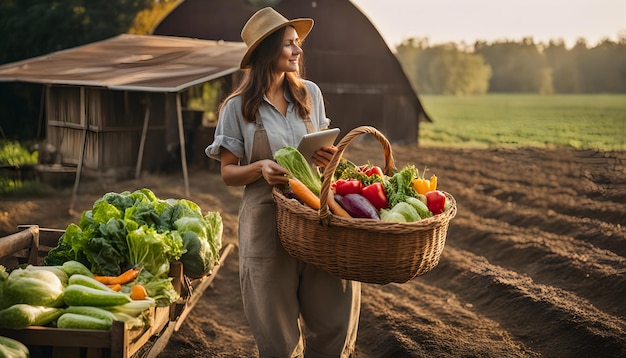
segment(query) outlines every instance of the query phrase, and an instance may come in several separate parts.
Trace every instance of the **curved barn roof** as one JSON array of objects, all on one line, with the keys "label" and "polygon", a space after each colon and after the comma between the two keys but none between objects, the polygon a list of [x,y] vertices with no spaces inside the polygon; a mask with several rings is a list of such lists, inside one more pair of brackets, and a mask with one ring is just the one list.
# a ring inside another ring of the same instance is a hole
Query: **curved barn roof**
[{"label": "curved barn roof", "polygon": [[346,130],[361,125],[373,125],[383,132],[391,142],[417,142],[419,121],[430,121],[400,64],[370,20],[348,0],[285,0],[281,1],[225,0],[183,0],[155,28],[152,34],[189,37],[211,40],[241,41],[240,32],[247,19],[264,4],[273,3],[273,7],[287,18],[312,17],[316,24],[304,43],[307,76],[321,87],[327,103],[327,113],[335,125]]}]

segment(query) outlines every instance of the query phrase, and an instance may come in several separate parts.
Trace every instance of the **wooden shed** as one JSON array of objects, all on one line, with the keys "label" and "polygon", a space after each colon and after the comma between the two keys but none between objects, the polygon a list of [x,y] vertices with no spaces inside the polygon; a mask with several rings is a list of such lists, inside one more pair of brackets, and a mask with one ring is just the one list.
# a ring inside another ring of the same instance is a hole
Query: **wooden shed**
[{"label": "wooden shed", "polygon": [[304,44],[307,77],[319,85],[325,97],[328,117],[333,121],[333,125],[342,128],[344,135],[349,130],[361,125],[372,125],[379,129],[393,143],[413,143],[417,141],[420,121],[431,121],[395,56],[370,20],[348,0],[183,0],[154,29],[153,34],[188,37],[212,40],[241,41],[240,32],[247,19],[261,7],[271,6],[288,18],[309,17],[314,19],[315,25]]},{"label": "wooden shed", "polygon": [[239,62],[247,47],[241,42],[213,41],[169,36],[123,34],[113,38],[42,56],[0,66],[0,80],[42,84],[44,91],[42,98],[42,128],[45,132],[45,142],[56,149],[57,160],[67,167],[73,167],[76,174],[74,194],[82,172],[92,172],[98,175],[127,171],[137,177],[143,171],[157,171],[168,162],[168,156],[177,155],[176,163],[182,166],[186,191],[189,196],[187,169],[186,136],[194,133],[198,124],[191,112],[185,111],[181,98],[184,91],[196,85],[225,78],[239,70]]}]

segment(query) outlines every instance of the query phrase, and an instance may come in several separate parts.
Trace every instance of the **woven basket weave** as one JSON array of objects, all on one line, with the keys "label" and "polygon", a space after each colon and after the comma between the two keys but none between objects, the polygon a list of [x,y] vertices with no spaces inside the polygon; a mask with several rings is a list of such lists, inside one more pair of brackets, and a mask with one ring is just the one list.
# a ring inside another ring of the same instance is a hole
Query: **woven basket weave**
[{"label": "woven basket weave", "polygon": [[302,204],[296,200],[285,197],[278,188],[273,188],[273,196],[277,206],[277,227],[280,240],[286,251],[294,257],[311,264],[333,275],[344,279],[377,284],[404,283],[433,269],[438,263],[445,244],[449,222],[456,214],[457,209],[455,199],[446,192],[447,199],[451,202],[450,208],[444,213],[415,222],[405,223],[386,222],[374,219],[344,218],[330,213],[327,202],[331,179],[348,144],[360,134],[370,134],[375,136],[383,148],[385,160],[384,173],[390,175],[393,171],[394,163],[389,142],[377,129],[369,126],[361,126],[347,133],[339,143],[337,152],[325,170],[320,196],[321,207],[319,211]]}]

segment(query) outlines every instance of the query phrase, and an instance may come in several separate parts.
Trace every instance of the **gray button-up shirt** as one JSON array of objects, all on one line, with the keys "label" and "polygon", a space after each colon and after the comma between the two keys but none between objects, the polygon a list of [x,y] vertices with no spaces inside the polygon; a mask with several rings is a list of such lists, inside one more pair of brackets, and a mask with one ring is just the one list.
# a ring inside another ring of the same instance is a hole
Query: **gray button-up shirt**
[{"label": "gray button-up shirt", "polygon": [[[220,160],[220,151],[222,147],[227,149],[240,159],[242,165],[249,164],[251,155],[256,124],[244,119],[241,112],[241,96],[235,96],[224,105],[220,113],[216,129],[213,143],[208,146],[205,152],[209,157]],[[271,148],[273,153],[286,146],[297,147],[300,140],[307,132],[304,122],[297,112],[291,96],[285,90],[285,97],[288,102],[287,115],[283,116],[265,97],[259,108],[259,115],[266,130]],[[330,121],[326,116],[322,93],[316,84],[308,80],[304,80],[312,100],[312,110],[310,115],[315,132],[330,126]]]}]

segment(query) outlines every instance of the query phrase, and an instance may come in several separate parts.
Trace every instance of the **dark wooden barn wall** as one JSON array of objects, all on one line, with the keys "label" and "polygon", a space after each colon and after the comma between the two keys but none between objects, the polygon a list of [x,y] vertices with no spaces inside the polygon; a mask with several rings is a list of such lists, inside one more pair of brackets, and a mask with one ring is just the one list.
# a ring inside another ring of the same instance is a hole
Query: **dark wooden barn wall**
[{"label": "dark wooden barn wall", "polygon": [[[381,130],[392,143],[409,143],[418,141],[419,121],[431,121],[403,72],[399,63],[369,19],[347,0],[283,0],[273,7],[288,18],[313,17],[316,25],[304,44],[307,77],[319,84],[327,102],[327,114],[335,126],[342,128],[343,134],[360,125],[371,125]],[[185,0],[166,17],[155,29],[154,34],[192,37],[215,40],[241,41],[240,32],[246,20],[258,9],[247,0]]]},{"label": "dark wooden barn wall", "polygon": [[[98,173],[114,170],[118,172],[118,176],[133,176],[137,161],[146,107],[150,104],[150,116],[142,164],[142,169],[146,171],[180,171],[180,152],[178,130],[176,118],[175,94],[116,91],[96,88],[85,88],[85,119],[88,123],[87,127],[83,165],[85,170]],[[75,165],[79,162],[85,124],[81,122],[80,87],[68,86],[51,86],[50,91],[50,101],[47,113],[47,141],[55,147],[61,155],[63,164]],[[187,138],[191,138],[198,124],[197,118],[190,118],[185,111],[183,115]],[[189,151],[188,159],[193,156],[193,151]],[[193,141],[188,141],[187,145],[193,145]]]}]

